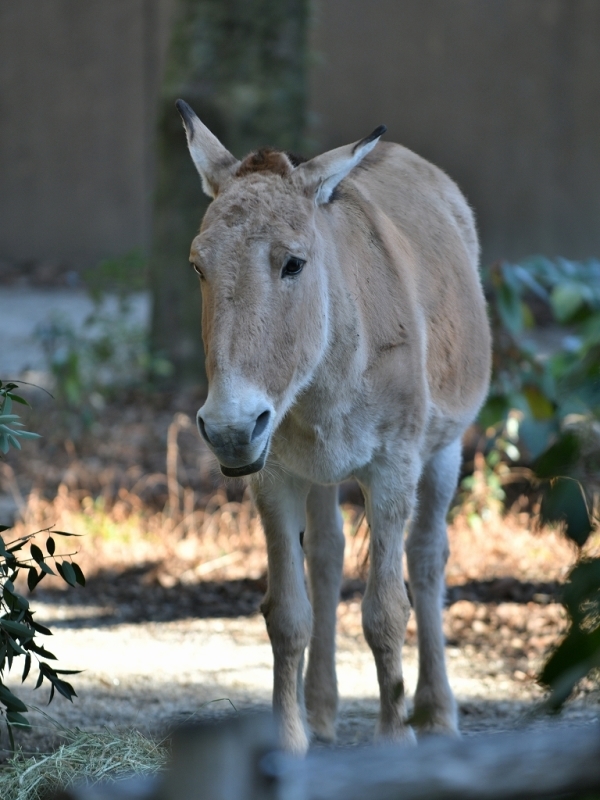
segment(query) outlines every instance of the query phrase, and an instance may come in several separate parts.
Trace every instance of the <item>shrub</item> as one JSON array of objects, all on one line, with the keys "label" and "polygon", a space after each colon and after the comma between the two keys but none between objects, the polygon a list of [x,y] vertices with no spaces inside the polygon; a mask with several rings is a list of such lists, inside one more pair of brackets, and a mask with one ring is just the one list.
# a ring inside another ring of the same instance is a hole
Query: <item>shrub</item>
[{"label": "shrub", "polygon": [[560,525],[566,535],[580,548],[580,558],[568,576],[562,598],[570,621],[567,633],[548,658],[538,678],[550,691],[548,706],[558,710],[582,678],[600,666],[600,558],[584,558],[581,553],[594,527],[592,515],[600,468],[600,261],[581,263],[535,257],[519,264],[495,263],[488,272],[487,285],[494,345],[492,388],[478,419],[483,435],[480,471],[496,494],[515,466],[526,467],[529,480],[540,492],[539,519],[542,524]]}]

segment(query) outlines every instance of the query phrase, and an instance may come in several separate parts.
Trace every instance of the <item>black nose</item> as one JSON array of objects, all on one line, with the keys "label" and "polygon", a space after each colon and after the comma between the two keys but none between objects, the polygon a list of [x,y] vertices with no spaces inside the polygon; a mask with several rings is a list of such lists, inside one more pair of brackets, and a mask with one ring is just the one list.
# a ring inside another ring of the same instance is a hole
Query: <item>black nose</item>
[{"label": "black nose", "polygon": [[198,412],[197,420],[199,431],[203,439],[209,444],[212,444],[207,433],[204,421]]},{"label": "black nose", "polygon": [[251,441],[254,441],[262,435],[268,424],[270,419],[270,415],[271,415],[269,410],[264,410],[257,418],[251,437]]},{"label": "black nose", "polygon": [[238,429],[227,427],[223,430],[213,426],[207,426],[200,413],[197,414],[197,422],[199,431],[202,437],[207,443],[213,447],[219,447],[224,445],[223,436],[227,430],[226,438],[233,439],[237,446],[245,446],[259,439],[269,425],[271,414],[270,410],[266,409],[256,419],[253,426],[251,422],[247,427],[241,427]]}]

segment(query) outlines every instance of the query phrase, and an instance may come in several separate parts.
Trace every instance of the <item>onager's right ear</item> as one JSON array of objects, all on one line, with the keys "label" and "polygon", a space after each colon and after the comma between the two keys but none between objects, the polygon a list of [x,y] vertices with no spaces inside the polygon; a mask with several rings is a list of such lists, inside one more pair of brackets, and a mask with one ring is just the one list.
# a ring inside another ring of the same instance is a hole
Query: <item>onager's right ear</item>
[{"label": "onager's right ear", "polygon": [[228,178],[232,176],[239,163],[235,158],[199,119],[188,104],[179,98],[175,104],[181,116],[186,134],[189,150],[193,161],[201,177],[204,192],[210,197],[214,199],[217,195],[221,186]]},{"label": "onager's right ear", "polygon": [[307,191],[314,194],[315,201],[317,205],[329,203],[337,186],[362,160],[377,144],[380,138],[387,130],[386,125],[380,125],[368,136],[354,143],[331,150],[299,165],[294,172],[297,180],[301,181]]}]

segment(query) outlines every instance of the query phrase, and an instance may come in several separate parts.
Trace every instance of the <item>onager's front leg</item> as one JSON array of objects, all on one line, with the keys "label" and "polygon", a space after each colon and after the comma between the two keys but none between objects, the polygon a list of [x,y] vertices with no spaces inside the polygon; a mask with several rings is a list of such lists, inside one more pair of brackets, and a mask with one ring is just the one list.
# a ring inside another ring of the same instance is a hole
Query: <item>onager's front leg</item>
[{"label": "onager's front leg", "polygon": [[404,582],[403,569],[403,547],[404,529],[414,502],[416,478],[412,480],[411,470],[407,470],[403,480],[396,483],[392,492],[390,482],[384,487],[377,484],[365,487],[366,511],[370,529],[370,564],[366,590],[362,605],[362,618],[365,637],[373,653],[376,665],[380,692],[380,714],[377,732],[379,736],[396,740],[414,741],[413,729],[405,723],[405,694],[402,667],[402,648],[410,612],[410,606]]},{"label": "onager's front leg", "polygon": [[306,701],[309,725],[314,733],[324,741],[334,741],[338,699],[335,663],[335,642],[336,614],[340,594],[344,549],[344,539],[341,516],[338,505],[338,486],[327,486],[313,485],[307,498],[307,525],[304,538],[304,548],[307,560],[310,596],[313,609],[313,628],[306,677]]},{"label": "onager's front leg", "polygon": [[262,607],[274,655],[273,709],[279,720],[282,747],[291,752],[303,755],[308,748],[309,741],[306,728],[302,678],[303,656],[310,639],[312,620],[312,611],[306,590],[304,574],[304,556],[300,541],[300,532],[305,528],[305,502],[309,484],[277,471],[268,470],[264,478],[252,481],[253,494],[261,517],[266,536],[268,555],[268,588]]}]

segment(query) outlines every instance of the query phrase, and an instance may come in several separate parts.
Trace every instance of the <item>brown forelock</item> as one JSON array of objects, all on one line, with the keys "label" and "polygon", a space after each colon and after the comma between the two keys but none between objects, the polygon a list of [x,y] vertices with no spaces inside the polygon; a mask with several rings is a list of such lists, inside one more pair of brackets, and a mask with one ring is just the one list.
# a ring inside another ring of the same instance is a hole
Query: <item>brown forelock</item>
[{"label": "brown forelock", "polygon": [[259,172],[270,172],[285,177],[291,174],[292,170],[292,166],[290,161],[284,153],[270,148],[264,148],[249,154],[241,163],[236,173],[236,177],[243,177],[246,175]]}]

